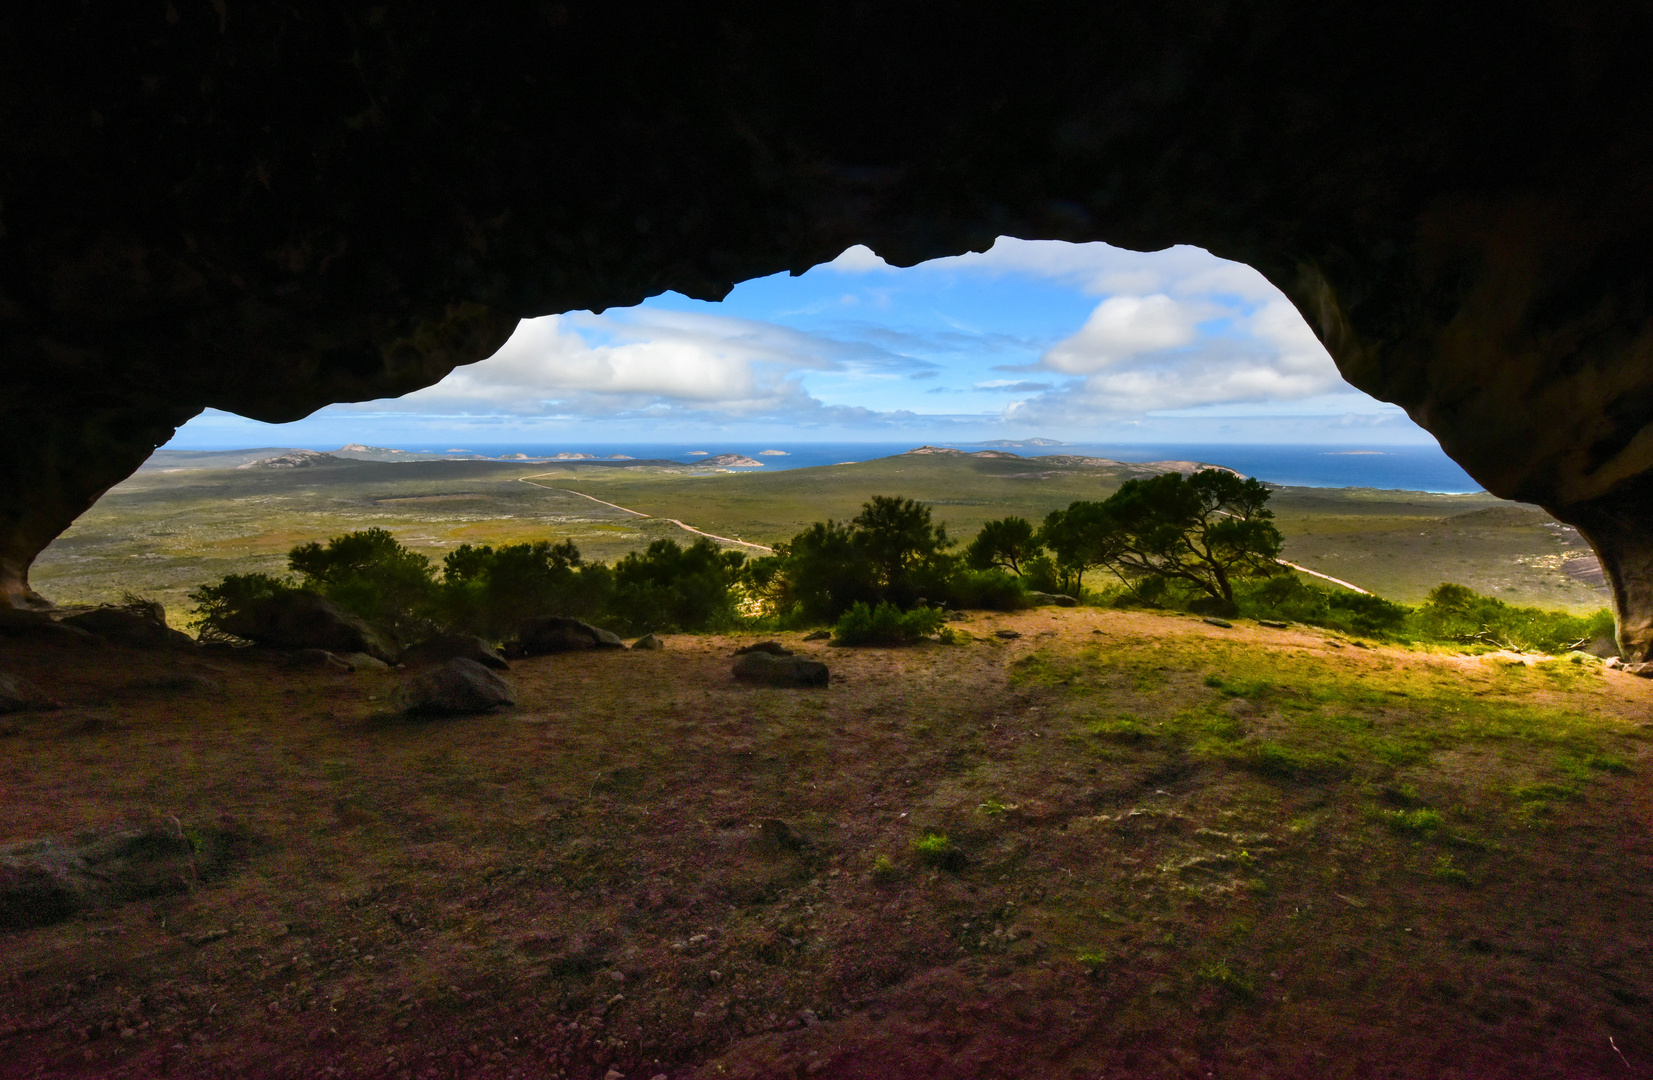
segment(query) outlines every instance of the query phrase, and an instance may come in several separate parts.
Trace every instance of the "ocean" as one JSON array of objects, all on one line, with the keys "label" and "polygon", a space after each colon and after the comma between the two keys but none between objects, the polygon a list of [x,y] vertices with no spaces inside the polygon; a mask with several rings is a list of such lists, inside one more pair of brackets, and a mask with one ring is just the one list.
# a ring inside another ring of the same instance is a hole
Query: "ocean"
[{"label": "ocean", "polygon": [[[967,451],[995,449],[1030,457],[1058,454],[1084,455],[1124,461],[1191,460],[1222,465],[1258,479],[1282,485],[1333,488],[1356,487],[1460,494],[1478,492],[1482,487],[1438,448],[1228,444],[1066,444],[1058,446],[1005,446],[965,443],[943,444]],[[899,454],[913,448],[915,443],[636,443],[590,444],[562,443],[475,443],[450,445],[406,444],[396,449],[440,453],[453,449],[495,458],[520,453],[532,457],[550,457],[560,453],[585,453],[600,457],[623,454],[635,458],[660,458],[692,463],[701,455],[738,453],[762,462],[765,471],[864,461]],[[781,450],[784,454],[763,454],[767,450]]]}]

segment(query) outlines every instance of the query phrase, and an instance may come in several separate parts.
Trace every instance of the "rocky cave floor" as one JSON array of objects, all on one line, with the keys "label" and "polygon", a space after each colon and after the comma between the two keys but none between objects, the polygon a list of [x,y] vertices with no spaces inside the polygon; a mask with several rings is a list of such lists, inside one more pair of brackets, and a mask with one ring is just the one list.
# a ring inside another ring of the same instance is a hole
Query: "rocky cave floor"
[{"label": "rocky cave floor", "polygon": [[301,670],[257,652],[161,652],[0,642],[0,671],[28,678],[63,707],[0,717],[1,845],[131,826],[218,839],[217,857],[147,897],[0,934],[0,1075],[23,1077],[955,1077],[1620,1077],[1653,1068],[1653,802],[1648,793],[1651,683],[1586,665],[1526,665],[1372,646],[1301,629],[1224,628],[1159,614],[1050,609],[958,623],[959,644],[852,650],[776,637],[833,669],[827,689],[761,689],[730,680],[730,653],[752,637],[668,636],[664,651],[570,653],[515,662],[516,709],[468,718],[408,723],[384,712],[398,673]]}]

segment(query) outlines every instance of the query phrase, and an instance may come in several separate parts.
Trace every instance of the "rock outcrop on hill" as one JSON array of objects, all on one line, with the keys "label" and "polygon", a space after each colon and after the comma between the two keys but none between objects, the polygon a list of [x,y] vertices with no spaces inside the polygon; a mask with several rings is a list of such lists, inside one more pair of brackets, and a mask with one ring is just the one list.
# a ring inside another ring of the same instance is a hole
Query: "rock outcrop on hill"
[{"label": "rock outcrop on hill", "polygon": [[306,12],[287,5],[20,6],[0,16],[7,125],[0,167],[0,592],[12,606],[41,605],[26,579],[33,556],[185,421],[208,406],[268,421],[293,420],[325,404],[407,393],[496,350],[523,316],[630,304],[667,289],[715,300],[740,280],[812,267],[862,242],[896,265],[986,248],[999,234],[1155,249],[1184,242],[1254,266],[1292,298],[1352,384],[1403,407],[1492,493],[1542,505],[1591,539],[1618,600],[1626,656],[1653,656],[1653,281],[1644,259],[1653,237],[1653,83],[1644,78],[1653,7],[1552,0],[1505,10],[1278,0],[1079,6],[1054,19],[1005,2],[949,10],[943,19],[897,5],[784,4],[736,8],[579,1],[524,7],[387,6],[348,2]]}]

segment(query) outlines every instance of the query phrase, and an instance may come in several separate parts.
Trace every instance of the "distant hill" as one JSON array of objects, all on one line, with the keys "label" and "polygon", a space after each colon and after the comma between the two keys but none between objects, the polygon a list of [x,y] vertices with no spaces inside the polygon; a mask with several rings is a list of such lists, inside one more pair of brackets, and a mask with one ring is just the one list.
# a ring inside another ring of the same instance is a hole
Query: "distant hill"
[{"label": "distant hill", "polygon": [[1129,479],[1175,472],[1187,475],[1206,469],[1219,469],[1240,476],[1245,475],[1228,467],[1210,463],[1187,461],[1167,461],[1136,463],[1076,455],[1046,455],[1028,457],[999,450],[965,451],[954,448],[932,446],[927,444],[896,456],[950,456],[989,459],[1010,460],[1048,467],[1053,471],[1022,474],[1028,478],[1040,478],[1054,475],[1054,470],[1091,469],[1101,468],[1121,470]]},{"label": "distant hill", "polygon": [[258,469],[273,470],[296,469],[333,465],[342,465],[347,463],[345,459],[327,453],[301,449],[270,457],[259,459],[236,466],[238,470]]}]

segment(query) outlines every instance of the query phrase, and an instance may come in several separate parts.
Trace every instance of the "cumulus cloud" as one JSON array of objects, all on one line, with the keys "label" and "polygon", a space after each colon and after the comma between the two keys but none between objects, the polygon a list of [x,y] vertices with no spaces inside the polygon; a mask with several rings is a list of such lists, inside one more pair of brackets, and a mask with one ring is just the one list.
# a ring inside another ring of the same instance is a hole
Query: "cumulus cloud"
[{"label": "cumulus cloud", "polygon": [[1099,304],[1081,330],[1046,351],[1034,368],[1077,377],[1006,409],[1005,419],[1034,423],[1078,422],[1082,417],[1119,417],[1237,403],[1288,402],[1351,390],[1342,379],[1329,355],[1293,306],[1278,292],[1257,304],[1236,293],[1179,299],[1164,294],[1111,296]]},{"label": "cumulus cloud", "polygon": [[869,342],[845,342],[762,321],[653,309],[604,314],[577,313],[526,320],[494,357],[457,369],[438,384],[398,399],[376,403],[369,408],[430,414],[542,416],[550,417],[720,414],[733,419],[782,414],[798,417],[818,415],[845,422],[870,411],[827,407],[807,393],[801,379],[804,372],[902,373],[928,365]]}]

